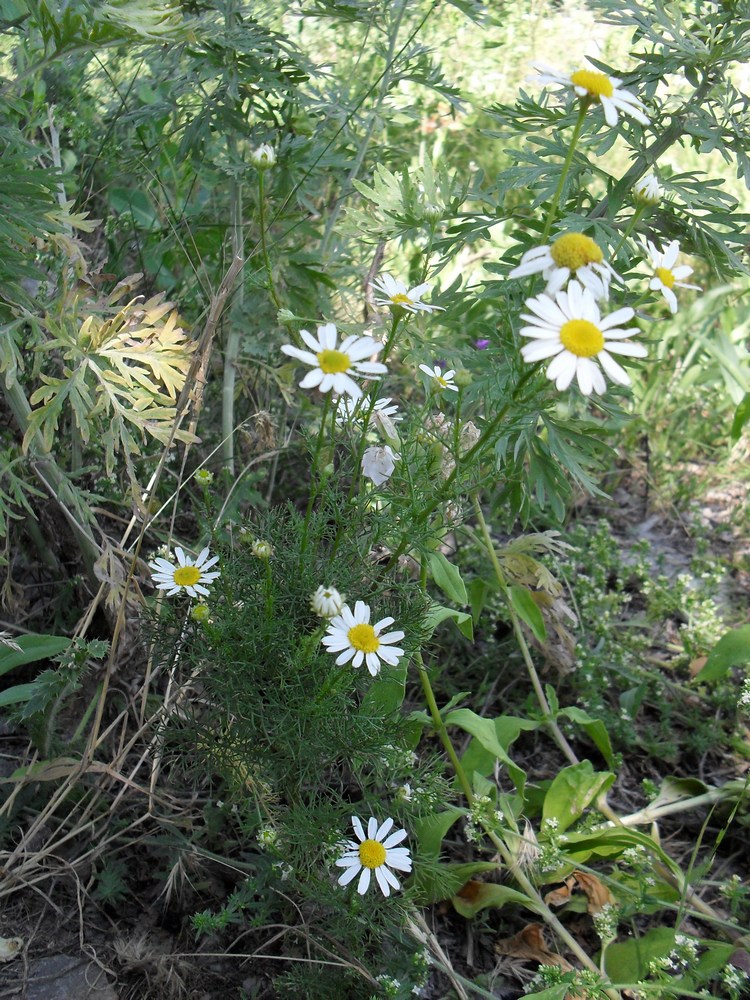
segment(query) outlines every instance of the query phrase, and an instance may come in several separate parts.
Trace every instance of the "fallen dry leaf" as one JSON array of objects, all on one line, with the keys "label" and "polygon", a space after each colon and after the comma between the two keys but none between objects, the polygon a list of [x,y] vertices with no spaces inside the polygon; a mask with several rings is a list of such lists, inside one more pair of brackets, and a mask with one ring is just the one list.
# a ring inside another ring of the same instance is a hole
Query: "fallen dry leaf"
[{"label": "fallen dry leaf", "polygon": [[607,905],[616,906],[616,901],[610,892],[595,875],[576,870],[565,881],[563,885],[545,895],[544,900],[547,905],[560,906],[569,901],[576,886],[584,892],[588,901],[587,909],[589,914],[593,915],[601,912]]},{"label": "fallen dry leaf", "polygon": [[538,961],[541,964],[558,966],[565,972],[574,970],[568,961],[560,955],[550,951],[545,942],[542,924],[533,923],[528,925],[512,937],[498,940],[495,944],[494,949],[496,953],[513,957]]}]

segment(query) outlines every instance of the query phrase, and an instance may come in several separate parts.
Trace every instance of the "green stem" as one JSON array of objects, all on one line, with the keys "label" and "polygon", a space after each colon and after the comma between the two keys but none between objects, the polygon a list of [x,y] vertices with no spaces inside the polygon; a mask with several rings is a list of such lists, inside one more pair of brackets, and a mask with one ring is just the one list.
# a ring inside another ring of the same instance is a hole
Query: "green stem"
[{"label": "green stem", "polygon": [[639,205],[627,225],[621,236],[620,240],[611,254],[612,261],[615,261],[620,250],[629,236],[648,207],[647,205]]},{"label": "green stem", "polygon": [[478,499],[474,495],[473,500],[474,510],[479,524],[483,540],[500,588],[506,600],[507,607],[511,616],[514,632],[540,707],[544,717],[545,724],[560,749],[571,764],[578,764],[579,760],[560,729],[552,712],[531,656],[519,619],[511,602],[509,588],[496,553],[494,545]]},{"label": "green stem", "polygon": [[260,238],[262,254],[268,282],[268,289],[277,311],[281,309],[281,302],[278,296],[275,288],[267,244],[265,210],[265,198],[264,183],[265,171],[259,168],[258,175],[259,203],[259,218]]},{"label": "green stem", "polygon": [[584,98],[581,105],[570,142],[568,152],[566,156],[556,190],[552,200],[540,241],[540,245],[546,245],[553,224],[556,218],[560,200],[566,179],[569,171],[588,107],[590,102]]},{"label": "green stem", "polygon": [[[331,401],[331,394],[326,392],[325,396],[323,410],[320,420],[320,425],[316,443],[312,466],[312,477],[314,478],[318,470],[318,464],[324,437],[325,437],[327,417]],[[308,501],[303,529],[303,534],[300,551],[303,555],[307,546],[309,524],[313,506],[317,493],[316,485],[311,485],[310,495]]]}]

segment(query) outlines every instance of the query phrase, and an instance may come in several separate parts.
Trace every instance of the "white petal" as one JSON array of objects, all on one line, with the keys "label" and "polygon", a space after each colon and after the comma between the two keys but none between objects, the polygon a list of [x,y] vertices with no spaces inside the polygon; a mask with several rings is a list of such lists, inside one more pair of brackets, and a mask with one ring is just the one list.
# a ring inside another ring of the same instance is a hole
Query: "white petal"
[{"label": "white petal", "polygon": [[357,875],[360,869],[360,864],[350,866],[337,880],[340,886],[344,886],[350,883]]},{"label": "white petal", "polygon": [[366,665],[369,672],[373,677],[377,676],[380,671],[380,660],[376,652],[367,652],[365,656]]},{"label": "white petal", "polygon": [[366,837],[362,823],[359,817],[353,815],[351,819],[354,831],[360,842],[363,842],[366,838]]},{"label": "white petal", "polygon": [[[407,836],[407,831],[404,829],[400,829],[393,832],[383,843],[383,847],[388,851],[404,840]],[[392,863],[387,858],[386,863],[388,864]],[[408,850],[404,848],[403,850]]]},{"label": "white petal", "polygon": [[521,353],[524,360],[528,363],[532,363],[547,358],[556,354],[564,349],[564,345],[558,340],[547,339],[543,341],[539,340],[532,344],[528,344],[521,348]]},{"label": "white petal", "polygon": [[360,895],[364,895],[369,887],[371,874],[371,870],[369,868],[363,867],[357,890]]},{"label": "white petal", "polygon": [[600,319],[599,326],[602,331],[604,331],[611,327],[615,327],[622,323],[628,322],[634,315],[634,310],[628,306],[615,311]]},{"label": "white petal", "polygon": [[[304,343],[308,345],[315,356],[320,352],[323,346],[309,331],[302,329],[304,330],[300,330],[300,336]],[[286,352],[284,346],[281,350]]]},{"label": "white petal", "polygon": [[318,362],[316,355],[289,345],[283,345],[281,349],[282,353],[295,358],[311,366],[317,366]]},{"label": "white petal", "polygon": [[303,379],[298,385],[302,388],[313,388],[319,386],[324,377],[324,374],[320,368],[313,368]]},{"label": "white petal", "polygon": [[605,120],[610,127],[617,126],[618,118],[617,110],[614,103],[604,95],[600,95],[600,102],[604,111]]},{"label": "white petal", "polygon": [[596,368],[590,358],[579,357],[577,365],[576,374],[579,387],[584,395],[590,395],[593,389],[594,379],[593,369]]},{"label": "white petal", "polygon": [[368,821],[367,830],[367,835],[368,839],[375,839],[377,831],[378,826],[378,822],[374,817],[370,817]]},{"label": "white petal", "polygon": [[608,352],[626,356],[643,358],[647,356],[647,350],[645,346],[637,343],[615,341],[606,343],[606,349]]},{"label": "white petal", "polygon": [[336,326],[332,323],[328,323],[317,327],[318,339],[323,348],[327,350],[332,350],[336,349],[337,333]]},{"label": "white petal", "polygon": [[394,820],[391,818],[387,818],[379,827],[374,838],[382,843],[384,838],[390,831],[394,824]]},{"label": "white petal", "polygon": [[377,882],[384,896],[387,897],[390,895],[390,887],[383,874],[384,868],[383,870],[382,866],[375,869],[375,874]]},{"label": "white petal", "polygon": [[597,357],[604,370],[613,382],[625,386],[629,385],[631,380],[623,368],[609,355],[607,351],[601,351]]},{"label": "white petal", "polygon": [[[337,666],[343,665],[350,661],[354,657],[356,652],[353,648],[350,647],[345,650],[336,658],[335,662]],[[355,662],[352,666],[359,666]]]}]

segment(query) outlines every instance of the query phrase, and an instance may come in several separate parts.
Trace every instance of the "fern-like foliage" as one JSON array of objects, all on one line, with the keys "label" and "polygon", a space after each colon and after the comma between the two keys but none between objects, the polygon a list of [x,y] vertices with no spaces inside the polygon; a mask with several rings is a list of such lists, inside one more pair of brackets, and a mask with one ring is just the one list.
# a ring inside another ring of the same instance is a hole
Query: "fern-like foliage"
[{"label": "fern-like foliage", "polygon": [[[140,453],[139,441],[150,435],[164,444],[169,440],[176,417],[176,399],[184,384],[194,346],[181,326],[176,308],[160,294],[144,302],[135,297],[115,312],[112,308],[132,286],[132,279],[125,279],[108,298],[104,312],[90,312],[80,324],[71,321],[64,311],[59,318],[45,321],[51,338],[44,346],[45,355],[62,357],[62,374],[39,373],[43,384],[31,396],[32,413],[24,440],[25,449],[39,432],[47,447],[51,449],[62,415],[69,413],[84,445],[90,441],[93,433],[104,446],[106,472],[112,473],[117,455],[121,453],[134,480],[131,457]],[[183,441],[192,440],[188,432],[178,429],[174,437]]]}]

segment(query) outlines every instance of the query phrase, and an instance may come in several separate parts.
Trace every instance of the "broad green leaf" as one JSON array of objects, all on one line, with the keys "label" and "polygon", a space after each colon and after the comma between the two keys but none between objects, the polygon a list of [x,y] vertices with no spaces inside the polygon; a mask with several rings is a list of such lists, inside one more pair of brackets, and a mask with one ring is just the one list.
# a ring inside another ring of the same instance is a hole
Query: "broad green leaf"
[{"label": "broad green leaf", "polygon": [[418,905],[427,905],[453,897],[474,875],[498,870],[498,864],[491,862],[470,862],[457,864],[447,863],[424,864],[415,869],[414,881],[418,896]]},{"label": "broad green leaf", "polygon": [[534,601],[528,589],[524,587],[514,585],[509,588],[509,596],[514,609],[523,622],[529,627],[536,638],[541,642],[546,640],[546,627],[540,610]]},{"label": "broad green leaf", "polygon": [[32,682],[14,686],[5,690],[0,693],[0,707],[4,707],[29,701],[35,695],[37,688],[36,683]]},{"label": "broad green leaf", "polygon": [[[495,754],[485,748],[479,740],[473,737],[461,758],[461,762],[467,774],[482,775],[488,775],[493,771],[496,758]],[[506,752],[522,732],[537,729],[541,723],[513,716],[501,716],[491,720],[494,726],[497,739]]]},{"label": "broad green leaf", "polygon": [[730,436],[733,443],[738,441],[742,433],[743,428],[750,418],[750,393],[747,393],[738,405],[731,425]]},{"label": "broad green leaf", "polygon": [[466,810],[458,807],[453,807],[438,813],[433,813],[421,818],[412,824],[412,829],[417,839],[422,855],[435,858],[439,856],[442,842],[447,833],[459,818],[466,814]]},{"label": "broad green leaf", "polygon": [[434,632],[438,625],[444,621],[449,619],[453,620],[461,633],[469,640],[473,640],[473,622],[471,614],[443,606],[433,602],[430,607],[425,620],[425,625],[430,635]]},{"label": "broad green leaf", "polygon": [[455,725],[467,732],[478,740],[480,744],[498,760],[506,766],[509,775],[519,793],[523,794],[526,777],[525,772],[513,762],[501,744],[495,724],[495,720],[481,717],[469,709],[458,709],[449,713],[444,719],[445,725]]},{"label": "broad green leaf", "polygon": [[558,821],[557,832],[562,833],[579,818],[594,799],[613,784],[616,776],[610,772],[595,772],[590,761],[586,760],[578,764],[568,767],[559,772],[548,789],[544,799],[543,812],[543,821],[554,819]]},{"label": "broad green leaf", "polygon": [[20,651],[0,644],[0,676],[18,666],[37,661],[51,658],[62,652],[70,646],[71,640],[65,637],[51,635],[32,634],[17,637],[14,642],[21,647]]},{"label": "broad green leaf", "polygon": [[729,632],[722,637],[711,650],[704,666],[695,677],[695,681],[713,681],[722,678],[732,667],[750,662],[750,625],[744,625]]},{"label": "broad green leaf", "polygon": [[460,605],[466,605],[468,601],[466,589],[457,566],[449,561],[444,554],[437,552],[431,552],[428,562],[430,573],[434,582],[450,600]]},{"label": "broad green leaf", "polygon": [[509,903],[520,905],[538,913],[542,911],[537,903],[523,893],[508,886],[490,882],[473,883],[466,895],[458,894],[452,898],[452,902],[457,912],[467,918],[472,918],[483,909],[490,907],[495,907],[499,908]]},{"label": "broad green leaf", "polygon": [[572,706],[561,710],[559,714],[565,716],[582,728],[594,743],[601,753],[609,767],[614,767],[614,755],[607,729],[602,721],[589,716],[587,712],[579,708]]}]

